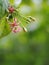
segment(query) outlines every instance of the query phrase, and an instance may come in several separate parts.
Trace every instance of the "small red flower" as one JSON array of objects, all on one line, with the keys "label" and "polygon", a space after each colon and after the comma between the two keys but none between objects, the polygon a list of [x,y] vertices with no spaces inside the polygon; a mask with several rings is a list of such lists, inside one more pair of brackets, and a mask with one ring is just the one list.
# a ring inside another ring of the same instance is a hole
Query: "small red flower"
[{"label": "small red flower", "polygon": [[12,28],[19,25],[19,23],[17,23],[17,19],[16,18],[12,19],[15,20],[11,23],[12,22],[9,23],[11,28]]},{"label": "small red flower", "polygon": [[16,10],[11,6],[10,5],[8,9],[10,13],[12,13]]},{"label": "small red flower", "polygon": [[16,33],[21,31],[22,29],[19,25],[19,23],[18,23],[16,18],[14,18],[12,24],[11,22],[9,23],[11,28],[12,32]]},{"label": "small red flower", "polygon": [[15,26],[12,30],[12,32],[17,33],[17,32],[21,32],[22,28],[19,26]]}]

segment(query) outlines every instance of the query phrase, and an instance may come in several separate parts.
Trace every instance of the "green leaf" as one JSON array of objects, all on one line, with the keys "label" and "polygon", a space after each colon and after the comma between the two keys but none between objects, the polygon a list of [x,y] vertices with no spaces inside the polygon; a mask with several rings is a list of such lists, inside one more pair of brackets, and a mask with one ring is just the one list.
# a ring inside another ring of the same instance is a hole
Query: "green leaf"
[{"label": "green leaf", "polygon": [[0,18],[2,18],[5,14],[6,12],[5,11],[7,8],[9,4],[8,5],[8,0],[0,0]]},{"label": "green leaf", "polygon": [[0,38],[1,38],[7,35],[11,32],[10,26],[6,20],[4,19],[6,18],[2,19],[1,23],[0,24]]}]

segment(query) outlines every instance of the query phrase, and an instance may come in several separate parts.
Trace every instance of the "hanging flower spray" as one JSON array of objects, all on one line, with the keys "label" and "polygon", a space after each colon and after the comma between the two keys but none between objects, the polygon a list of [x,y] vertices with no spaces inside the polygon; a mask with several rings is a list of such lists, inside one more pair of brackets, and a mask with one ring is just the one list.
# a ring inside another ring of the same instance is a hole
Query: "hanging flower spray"
[{"label": "hanging flower spray", "polygon": [[[35,18],[31,17],[32,16],[24,17],[20,12],[19,14],[19,10],[17,8],[10,4],[8,4],[7,8],[5,10],[5,15],[1,17],[3,18],[0,18],[1,23],[0,24],[0,38],[4,36],[5,36],[11,32],[11,31],[15,33],[19,32],[23,30],[24,32],[28,32],[28,31],[24,24],[22,23],[25,22],[27,24],[32,23],[30,22],[35,21]],[[3,31],[2,29],[3,27]],[[4,1],[5,0],[3,0],[3,1]],[[3,3],[2,2],[2,4],[3,4]],[[6,3],[5,2],[5,4],[6,4]]]},{"label": "hanging flower spray", "polygon": [[[10,17],[12,17],[11,20],[13,17],[13,22],[9,22],[10,26],[12,29],[11,30],[16,33],[17,32],[21,31],[23,28],[23,31],[27,32],[27,31],[26,27],[22,24],[23,21],[20,20],[20,22],[18,21],[19,17],[24,19],[27,24],[32,23],[30,22],[35,21],[35,18],[30,17],[32,16],[25,17],[18,13],[20,12],[12,6],[9,6],[8,9],[8,14],[7,21],[9,21]],[[21,28],[20,23],[22,26]],[[16,16],[17,13],[17,18]],[[13,15],[15,16],[12,16]]]}]

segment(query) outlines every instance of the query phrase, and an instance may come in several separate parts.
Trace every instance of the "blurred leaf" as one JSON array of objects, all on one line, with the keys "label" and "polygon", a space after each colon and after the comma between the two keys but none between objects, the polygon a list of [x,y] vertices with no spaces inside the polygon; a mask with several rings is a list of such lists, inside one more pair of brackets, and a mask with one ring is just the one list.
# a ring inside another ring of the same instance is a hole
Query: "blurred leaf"
[{"label": "blurred leaf", "polygon": [[10,0],[8,1],[12,4],[14,4],[14,0]]},{"label": "blurred leaf", "polygon": [[5,14],[5,10],[7,9],[8,5],[8,0],[0,0],[0,18],[2,18]]},{"label": "blurred leaf", "polygon": [[1,38],[9,34],[11,31],[10,27],[8,23],[5,19],[4,17],[1,21],[0,26],[0,38]]}]

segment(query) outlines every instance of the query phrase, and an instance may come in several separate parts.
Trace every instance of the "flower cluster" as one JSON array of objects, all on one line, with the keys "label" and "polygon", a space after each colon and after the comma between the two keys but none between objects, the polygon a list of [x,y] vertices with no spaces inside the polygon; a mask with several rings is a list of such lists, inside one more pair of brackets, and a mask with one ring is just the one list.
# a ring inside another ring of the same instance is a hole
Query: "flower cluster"
[{"label": "flower cluster", "polygon": [[[13,6],[9,6],[7,12],[8,10],[8,16],[6,17],[9,24],[12,32],[16,33],[21,31],[22,30],[26,32],[27,32],[27,30],[25,26],[23,25],[21,21],[19,22],[17,18],[11,15],[15,14],[13,13],[15,12],[20,13],[18,12],[17,12],[15,8]],[[35,19],[30,16],[29,17],[25,18],[27,17],[21,17],[25,19],[27,23],[29,23],[33,21],[35,21]],[[13,21],[11,22],[9,22],[10,17]],[[22,26],[19,25],[22,24]]]},{"label": "flower cluster", "polygon": [[21,23],[18,23],[16,17],[15,19],[14,17],[13,22],[9,22],[10,27],[12,31],[12,32],[16,33],[21,31],[23,29],[18,25]]},{"label": "flower cluster", "polygon": [[[33,22],[36,20],[34,17],[28,16],[28,17],[26,17],[19,12],[20,11],[18,8],[17,9],[15,5],[12,4],[11,6],[10,2],[7,2],[7,3],[6,2],[3,2],[4,0],[3,1],[1,0],[2,1],[2,3],[0,3],[0,4],[2,4],[3,6],[0,7],[0,8],[2,8],[0,13],[1,15],[0,15],[0,38],[4,37],[4,36],[8,35],[10,32],[14,32],[14,33],[21,32],[21,31],[28,32],[31,27],[32,23]],[[30,28],[29,28],[30,25]],[[3,4],[5,4],[3,5]],[[5,5],[5,6],[4,5]],[[30,23],[31,23],[31,24]],[[29,25],[28,25],[29,24]],[[28,26],[28,27],[27,26]]]}]

